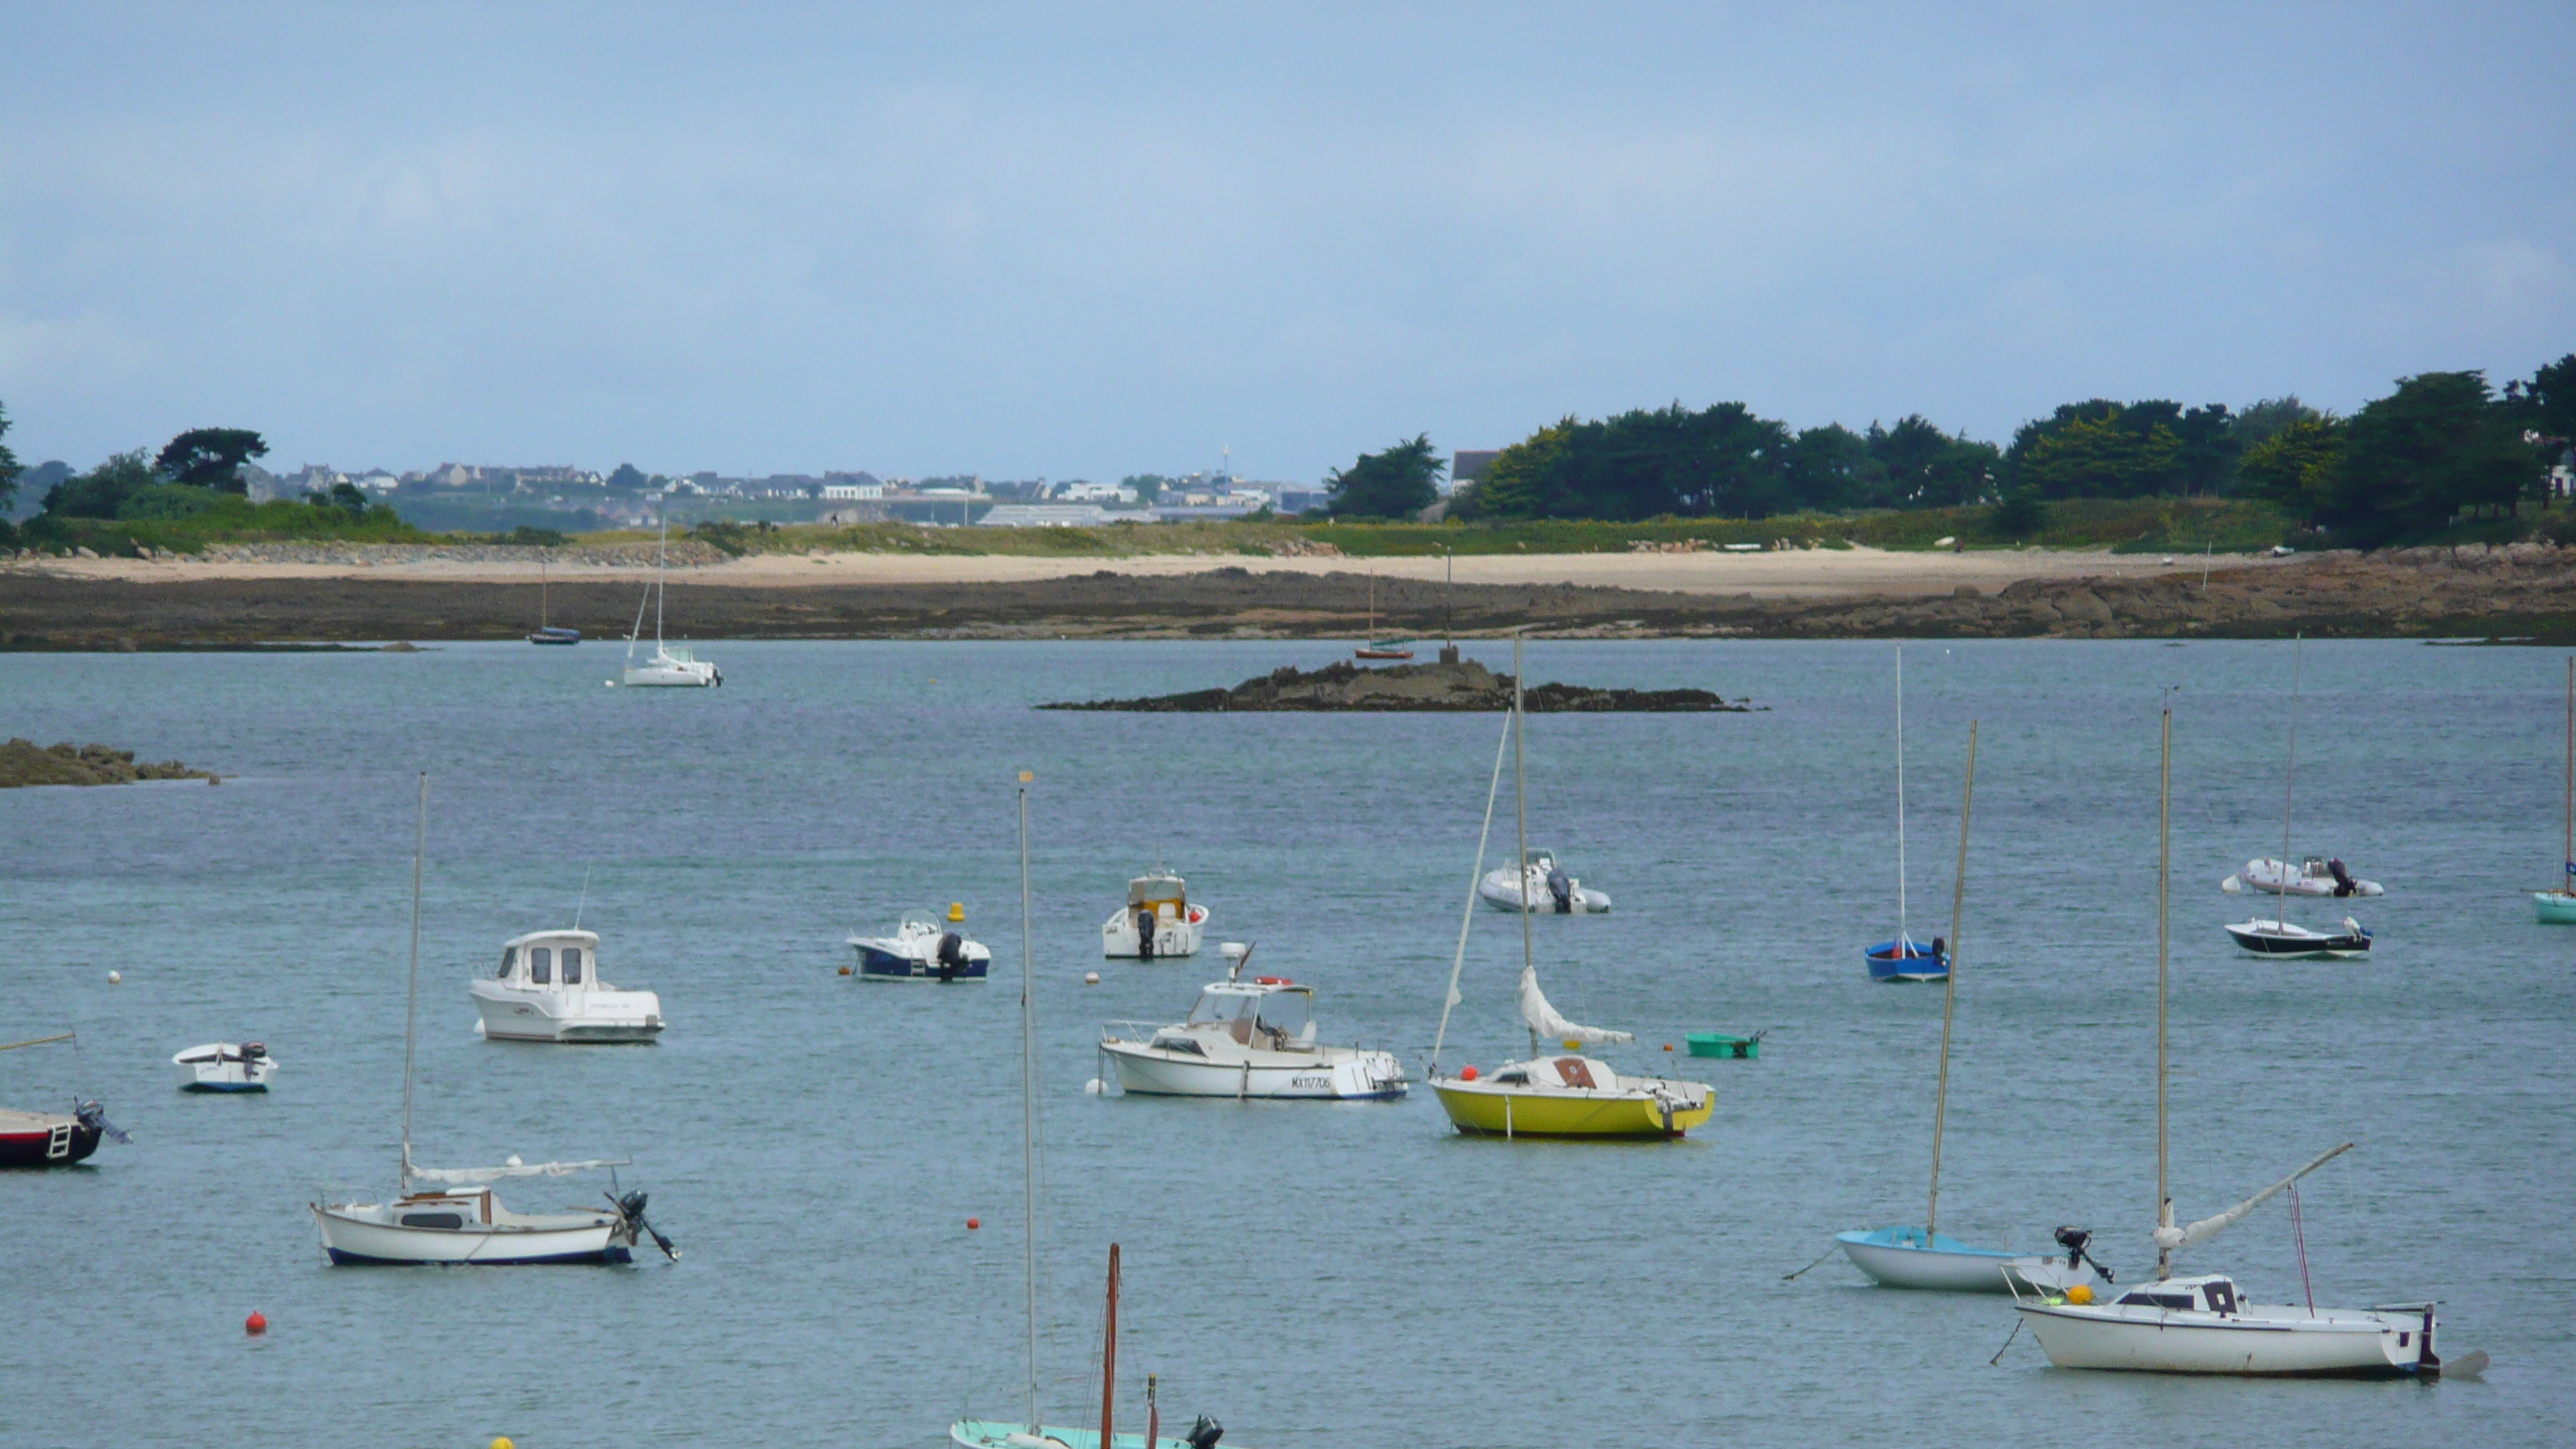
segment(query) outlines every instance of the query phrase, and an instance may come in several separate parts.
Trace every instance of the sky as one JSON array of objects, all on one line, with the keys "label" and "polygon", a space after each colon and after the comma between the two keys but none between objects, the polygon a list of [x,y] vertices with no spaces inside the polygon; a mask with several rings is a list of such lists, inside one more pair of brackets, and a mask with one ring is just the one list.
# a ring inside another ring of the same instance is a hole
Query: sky
[{"label": "sky", "polygon": [[2576,349],[2576,5],[2516,5],[1347,5],[137,5],[0,0],[0,397],[20,459],[90,462],[203,425],[261,430],[272,468],[479,464],[1056,479],[1215,468],[1296,482],[1421,433],[1442,450],[1502,446],[1559,417],[1734,400],[1798,427],[1924,416],[1990,441],[2062,402],[2098,396],[2239,404],[2288,393],[2347,412],[2414,372],[2482,367],[2499,383]]}]

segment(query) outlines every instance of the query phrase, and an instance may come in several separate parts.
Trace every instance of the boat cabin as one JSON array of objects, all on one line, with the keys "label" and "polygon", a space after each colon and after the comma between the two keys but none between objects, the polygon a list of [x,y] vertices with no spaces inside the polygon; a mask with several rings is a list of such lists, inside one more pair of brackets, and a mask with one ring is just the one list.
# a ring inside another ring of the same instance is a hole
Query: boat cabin
[{"label": "boat cabin", "polygon": [[440,1189],[418,1189],[405,1192],[392,1205],[391,1217],[396,1225],[409,1228],[460,1229],[470,1225],[490,1225],[494,1220],[493,1191],[487,1186]]},{"label": "boat cabin", "polygon": [[1185,881],[1177,875],[1158,870],[1130,880],[1127,899],[1129,911],[1151,910],[1159,922],[1167,923],[1186,918],[1187,909]]},{"label": "boat cabin", "polygon": [[1512,1063],[1498,1070],[1488,1079],[1495,1084],[1560,1089],[1614,1091],[1623,1090],[1618,1075],[1607,1063],[1585,1057],[1570,1055]]},{"label": "boat cabin", "polygon": [[1251,982],[1220,982],[1207,985],[1185,1024],[1158,1033],[1154,1046],[1194,1052],[1200,1049],[1189,1037],[1202,1033],[1224,1035],[1240,1046],[1260,1050],[1287,1051],[1312,1049],[1317,1029],[1311,1015],[1312,989],[1280,977],[1261,977]]},{"label": "boat cabin", "polygon": [[561,991],[599,988],[597,960],[598,936],[594,932],[562,930],[526,934],[507,941],[495,979],[519,989]]},{"label": "boat cabin", "polygon": [[2193,1311],[2227,1315],[2238,1311],[2240,1298],[2233,1281],[2221,1275],[2167,1280],[2131,1289],[2115,1300],[2118,1305],[2148,1307],[2172,1311]]}]

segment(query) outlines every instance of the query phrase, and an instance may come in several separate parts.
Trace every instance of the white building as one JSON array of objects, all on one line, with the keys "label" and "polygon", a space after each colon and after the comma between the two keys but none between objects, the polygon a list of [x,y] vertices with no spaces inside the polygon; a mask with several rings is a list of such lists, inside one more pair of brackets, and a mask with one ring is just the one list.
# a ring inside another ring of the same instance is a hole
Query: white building
[{"label": "white building", "polygon": [[819,489],[819,497],[828,500],[875,500],[884,498],[885,490],[883,484],[826,484]]}]

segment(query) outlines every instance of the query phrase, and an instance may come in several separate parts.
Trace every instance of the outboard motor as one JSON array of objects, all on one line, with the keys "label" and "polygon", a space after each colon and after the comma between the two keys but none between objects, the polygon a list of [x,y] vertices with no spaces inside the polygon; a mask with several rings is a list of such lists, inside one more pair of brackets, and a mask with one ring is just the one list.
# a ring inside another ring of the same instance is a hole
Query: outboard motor
[{"label": "outboard motor", "polygon": [[2059,1226],[2053,1234],[2057,1243],[2068,1250],[2067,1267],[2071,1269],[2088,1262],[2105,1283],[2116,1282],[2115,1275],[2105,1266],[2090,1257],[2087,1247],[2091,1235],[2090,1231],[2069,1226]]},{"label": "outboard motor", "polygon": [[1946,968],[1947,964],[1946,940],[1937,934],[1931,943],[1931,950],[1934,960]]},{"label": "outboard motor", "polygon": [[1155,954],[1155,934],[1158,916],[1151,906],[1138,909],[1135,914],[1135,923],[1138,939],[1138,953],[1140,960],[1151,961]]},{"label": "outboard motor", "polygon": [[628,1228],[630,1243],[637,1234],[648,1236],[671,1262],[681,1256],[670,1239],[650,1223],[644,1214],[649,1195],[641,1190],[627,1191],[622,1197],[611,1195],[610,1200]]},{"label": "outboard motor", "polygon": [[1547,887],[1554,901],[1555,914],[1569,914],[1573,912],[1573,884],[1561,867],[1551,866],[1546,878]]},{"label": "outboard motor", "polygon": [[2329,859],[2327,863],[2328,871],[2336,883],[2332,894],[2337,897],[2348,897],[2358,893],[2358,885],[2348,873],[2345,863],[2339,859]]},{"label": "outboard motor", "polygon": [[249,1042],[241,1046],[241,1058],[246,1064],[257,1062],[267,1056],[263,1043]]},{"label": "outboard motor", "polygon": [[127,1133],[117,1128],[105,1118],[102,1103],[96,1100],[76,1102],[74,1116],[81,1126],[121,1144],[130,1144],[131,1138]]},{"label": "outboard motor", "polygon": [[1211,1416],[1203,1414],[1198,1416],[1195,1424],[1186,1437],[1186,1442],[1194,1449],[1215,1449],[1224,1432],[1221,1424]]},{"label": "outboard motor", "polygon": [[953,982],[964,967],[965,961],[962,951],[962,939],[956,931],[943,932],[938,941],[935,956],[939,979],[943,982]]}]

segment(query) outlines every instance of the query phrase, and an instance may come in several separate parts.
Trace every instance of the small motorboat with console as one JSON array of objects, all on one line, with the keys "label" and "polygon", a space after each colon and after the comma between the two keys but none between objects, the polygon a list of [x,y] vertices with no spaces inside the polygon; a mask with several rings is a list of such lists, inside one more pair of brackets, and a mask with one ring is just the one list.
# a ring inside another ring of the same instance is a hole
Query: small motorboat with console
[{"label": "small motorboat with console", "polygon": [[2261,894],[2335,898],[2384,896],[2385,890],[2381,883],[2353,878],[2341,859],[2308,857],[2295,870],[2276,858],[2249,860],[2241,871],[2222,880],[2221,889],[2229,894]]},{"label": "small motorboat with console", "polygon": [[181,1091],[213,1093],[265,1093],[279,1064],[261,1043],[213,1042],[184,1050],[171,1058],[179,1073]]},{"label": "small motorboat with console", "polygon": [[986,980],[991,958],[987,947],[963,935],[964,910],[961,903],[950,904],[945,928],[930,912],[907,912],[892,935],[884,937],[849,937],[847,943],[857,952],[856,975],[868,980],[941,982]]},{"label": "small motorboat with console", "polygon": [[1540,914],[1599,914],[1611,911],[1611,898],[1601,891],[1583,886],[1580,880],[1565,873],[1550,849],[1525,850],[1523,868],[1502,867],[1486,874],[1479,883],[1479,896],[1489,905],[1500,910],[1523,911],[1525,901],[1534,902],[1529,911]]},{"label": "small motorboat with console", "polygon": [[[94,1153],[103,1139],[129,1144],[131,1138],[107,1121],[100,1101],[76,1099],[72,1113],[42,1113],[0,1108],[0,1168],[65,1166],[83,1161]],[[53,1036],[0,1045],[0,1052],[76,1040],[76,1033],[64,1033]]]},{"label": "small motorboat with console", "polygon": [[1157,1027],[1133,1022],[1109,1022],[1099,1043],[1124,1091],[1135,1094],[1236,1098],[1340,1100],[1389,1099],[1405,1095],[1408,1084],[1399,1059],[1390,1051],[1317,1044],[1312,1009],[1313,988],[1280,976],[1262,975],[1245,982],[1240,975],[1251,948],[1230,941],[1221,948],[1231,963],[1228,980],[1207,984],[1186,1021]]},{"label": "small motorboat with console", "polygon": [[2347,958],[2368,954],[2373,942],[2373,934],[2352,918],[2346,916],[2341,933],[2320,932],[2280,919],[2252,919],[2223,927],[2241,950],[2253,955],[2286,959]]},{"label": "small motorboat with console", "polygon": [[583,930],[554,930],[525,934],[508,940],[494,978],[472,980],[468,990],[479,1011],[478,1027],[486,1039],[562,1043],[637,1043],[654,1041],[665,1028],[656,991],[620,990],[599,977],[598,934]]},{"label": "small motorboat with console", "polygon": [[1110,916],[1102,927],[1103,957],[1151,960],[1161,957],[1187,957],[1198,951],[1210,913],[1206,906],[1188,901],[1184,878],[1159,868],[1129,881],[1126,907]]}]

